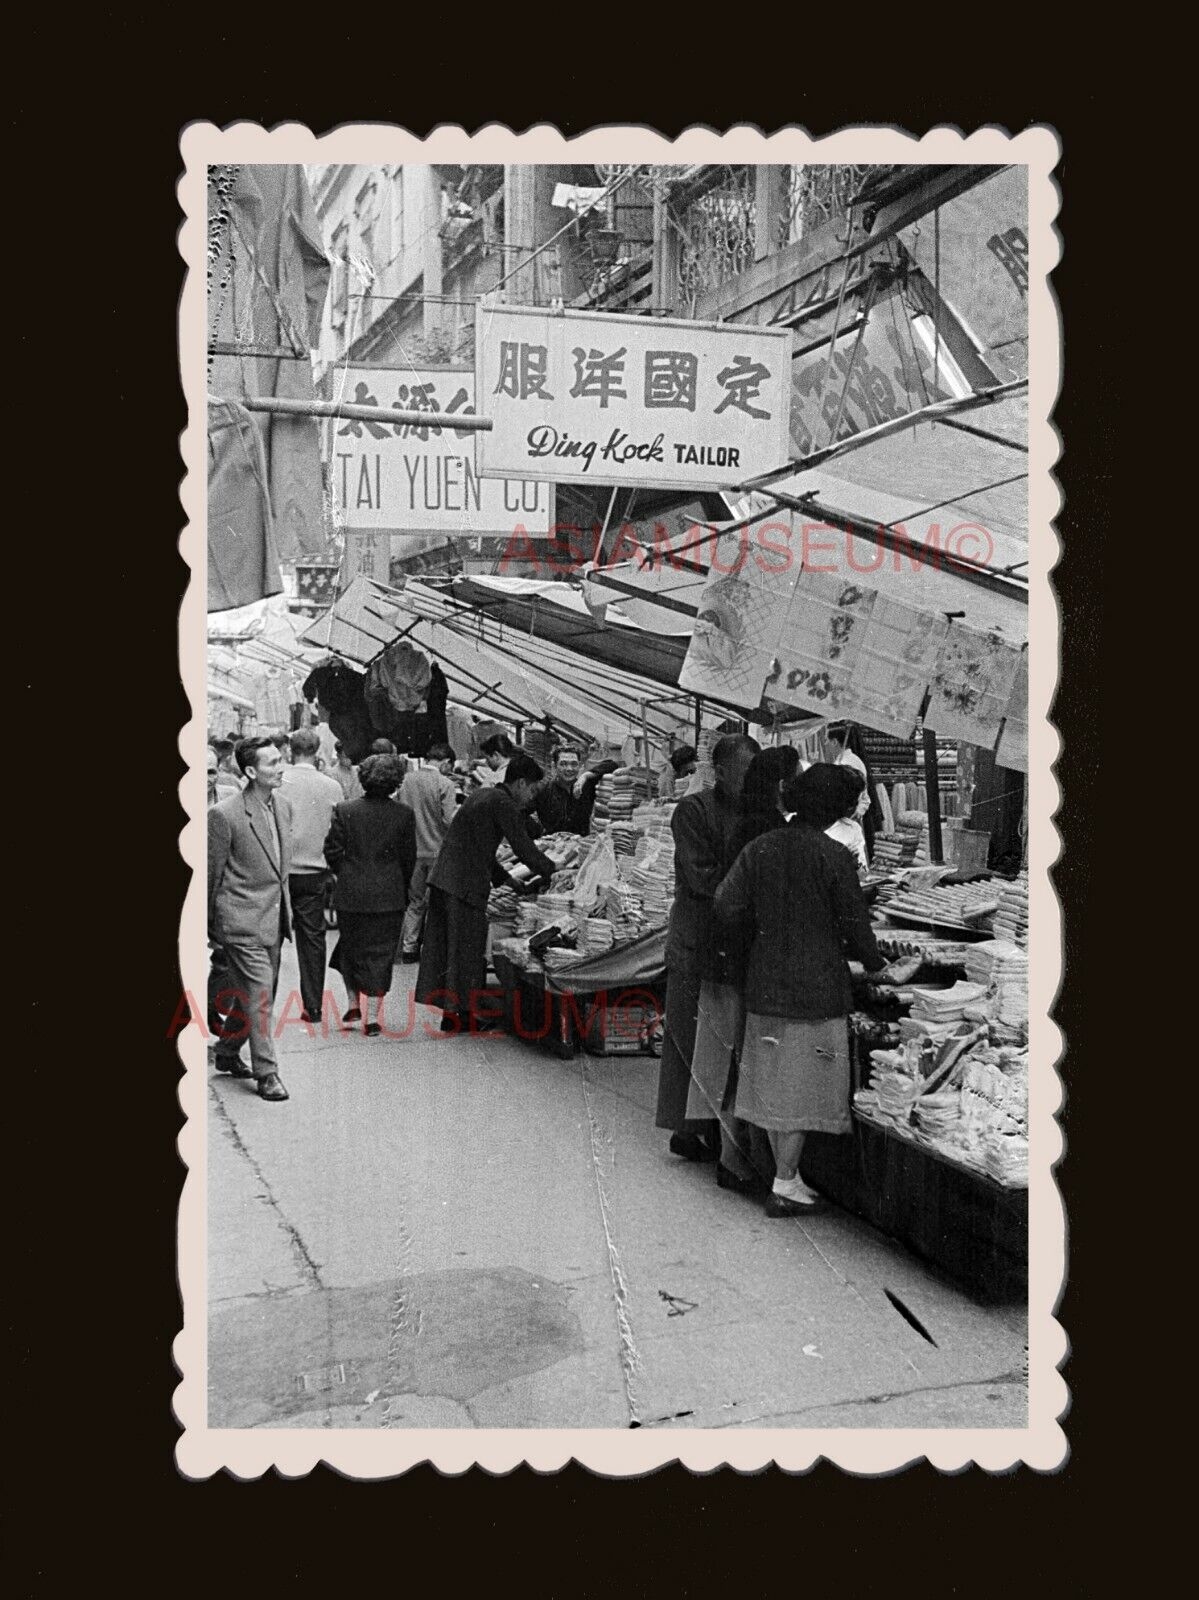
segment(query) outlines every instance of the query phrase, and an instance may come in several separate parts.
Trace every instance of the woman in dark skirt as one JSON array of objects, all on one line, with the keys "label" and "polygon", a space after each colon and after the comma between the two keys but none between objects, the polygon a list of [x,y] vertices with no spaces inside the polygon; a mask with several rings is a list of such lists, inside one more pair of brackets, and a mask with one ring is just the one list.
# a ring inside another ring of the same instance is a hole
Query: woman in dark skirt
[{"label": "woman in dark skirt", "polygon": [[[721,1150],[715,1178],[720,1187],[742,1193],[756,1193],[764,1180],[768,1185],[774,1175],[773,1155],[766,1135],[734,1116],[739,1059],[745,1022],[743,992],[745,945],[736,939],[722,940],[717,929],[719,951],[701,986],[687,1109],[688,1121],[719,1115]],[[727,859],[732,864],[748,842],[783,824],[782,788],[799,770],[800,758],[795,747],[784,745],[759,751],[748,765],[741,794],[741,816],[728,842]]]},{"label": "woman in dark skirt", "polygon": [[391,799],[403,778],[404,763],[394,755],[372,755],[357,769],[364,796],[337,805],[324,848],[326,860],[337,879],[331,901],[338,918],[339,940],[329,964],[341,973],[347,989],[349,1006],[343,1021],[361,1021],[363,996],[374,1000],[364,1030],[371,1037],[380,1033],[383,1001],[390,987],[407,904],[407,892],[416,861],[415,821],[412,809]]},{"label": "woman in dark skirt", "polygon": [[745,1022],[733,1115],[768,1134],[777,1172],[765,1211],[774,1218],[802,1215],[818,1203],[818,1197],[798,1175],[804,1137],[810,1132],[841,1134],[850,1132],[850,1072],[847,1019],[852,1004],[847,955],[855,958],[881,982],[892,981],[875,942],[852,855],[822,831],[845,812],[844,774],[831,765],[816,765],[787,783],[783,807],[794,814],[788,825],[766,832],[747,845],[715,893],[715,912],[722,926],[749,948],[744,983]]}]

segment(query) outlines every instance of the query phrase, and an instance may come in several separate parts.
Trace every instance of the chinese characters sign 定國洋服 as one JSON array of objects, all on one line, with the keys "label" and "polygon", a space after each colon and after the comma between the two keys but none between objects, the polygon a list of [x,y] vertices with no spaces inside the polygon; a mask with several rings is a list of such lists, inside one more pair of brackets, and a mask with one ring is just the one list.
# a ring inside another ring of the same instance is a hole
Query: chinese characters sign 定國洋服
[{"label": "chinese characters sign \u5b9a\u570b\u6d0b\u670d", "polygon": [[766,329],[598,313],[556,313],[537,308],[479,305],[476,315],[476,380],[480,412],[493,420],[493,430],[477,434],[476,457],[480,476],[670,488],[677,486],[722,488],[740,484],[784,465],[788,458],[792,336],[789,329]]},{"label": "chinese characters sign \u5b9a\u570b\u6d0b\u670d", "polygon": [[[453,426],[456,414],[475,414],[475,377],[470,370],[350,367],[338,380],[337,398],[349,404],[380,407],[379,422],[336,418],[326,429],[327,454],[335,507],[342,525],[348,529],[436,534],[486,535],[547,534],[550,528],[552,491],[546,482],[512,482],[483,479],[477,474],[472,432]],[[428,423],[393,423],[386,418],[389,409],[428,413]]]}]

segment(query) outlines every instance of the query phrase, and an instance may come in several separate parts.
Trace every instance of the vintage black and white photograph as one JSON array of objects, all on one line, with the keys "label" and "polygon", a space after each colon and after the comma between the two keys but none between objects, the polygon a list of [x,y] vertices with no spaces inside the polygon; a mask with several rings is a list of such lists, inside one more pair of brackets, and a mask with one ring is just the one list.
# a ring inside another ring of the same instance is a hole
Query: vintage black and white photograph
[{"label": "vintage black and white photograph", "polygon": [[182,370],[191,408],[182,656],[192,702],[184,995],[177,1015],[188,1174],[181,1215],[180,1462],[197,1472],[317,1462],[380,1475],[412,1461],[598,1465],[629,1473],[661,1461],[1052,1464],[1062,1456],[1061,1209],[1054,1182],[1060,1036],[1048,1019],[1060,968],[1050,702],[1058,667],[1053,595],[1058,326],[1046,280],[1058,254],[1053,133],[858,131],[823,139],[598,130],[583,137],[358,128],[327,135],[204,126],[184,134]]}]

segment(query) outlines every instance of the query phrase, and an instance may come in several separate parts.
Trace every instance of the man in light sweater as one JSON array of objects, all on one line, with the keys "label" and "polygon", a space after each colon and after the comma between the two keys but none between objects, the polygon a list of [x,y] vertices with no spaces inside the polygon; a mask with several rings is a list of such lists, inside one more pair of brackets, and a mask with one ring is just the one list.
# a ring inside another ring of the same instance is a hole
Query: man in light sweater
[{"label": "man in light sweater", "polygon": [[447,744],[434,744],[429,748],[425,766],[409,769],[396,798],[414,811],[418,854],[410,885],[401,941],[401,960],[410,963],[417,962],[428,901],[429,878],[457,808],[457,787],[451,776],[454,760],[453,750]]},{"label": "man in light sweater", "polygon": [[320,737],[313,728],[296,730],[290,737],[292,764],[283,770],[282,787],[292,809],[292,846],[289,889],[304,1017],[314,1023],[321,1021],[326,963],[325,903],[329,876],[323,848],[335,807],[344,799],[341,783],[316,769],[315,761],[320,749]]}]

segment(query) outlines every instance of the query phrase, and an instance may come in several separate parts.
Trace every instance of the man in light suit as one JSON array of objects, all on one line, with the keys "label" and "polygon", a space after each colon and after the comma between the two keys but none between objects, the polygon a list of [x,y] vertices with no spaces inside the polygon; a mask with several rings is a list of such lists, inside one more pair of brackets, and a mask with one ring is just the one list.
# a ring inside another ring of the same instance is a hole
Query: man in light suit
[{"label": "man in light suit", "polygon": [[[280,1102],[290,1098],[278,1075],[272,1019],[282,940],[291,934],[288,880],[291,862],[291,820],[289,802],[279,791],[284,765],[282,754],[270,737],[256,736],[239,742],[236,759],[247,780],[245,788],[208,811],[208,895],[210,935],[223,951],[236,1001],[229,1013],[228,1036],[220,1038],[216,1051],[216,1070],[256,1079],[261,1099]],[[248,1030],[252,1065],[248,1069],[239,1057],[239,1043]]]}]

